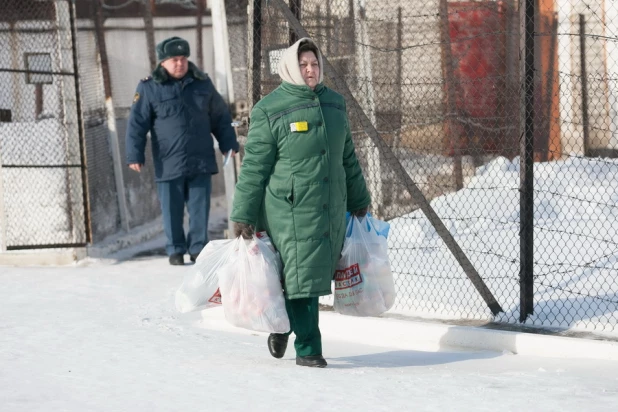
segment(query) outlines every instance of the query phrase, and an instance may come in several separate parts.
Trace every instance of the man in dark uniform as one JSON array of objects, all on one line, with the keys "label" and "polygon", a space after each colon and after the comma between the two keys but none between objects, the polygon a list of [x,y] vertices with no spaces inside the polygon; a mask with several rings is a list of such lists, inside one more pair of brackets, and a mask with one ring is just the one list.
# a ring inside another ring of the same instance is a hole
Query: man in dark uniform
[{"label": "man in dark uniform", "polygon": [[[174,36],[157,45],[157,56],[160,63],[150,77],[145,78],[139,83],[134,97],[126,135],[126,151],[127,163],[132,170],[140,172],[145,160],[144,153],[148,131],[150,134],[158,195],[161,204],[164,230],[167,238],[166,250],[171,265],[184,265],[184,254],[188,252],[193,262],[208,241],[208,224],[211,189],[211,175],[218,173],[211,132],[217,140],[221,151],[224,155],[231,150],[233,155],[239,148],[235,133],[231,125],[232,120],[227,105],[215,89],[209,77],[188,60],[190,53],[188,41]],[[186,237],[183,226],[185,203],[189,214],[189,230]]]}]

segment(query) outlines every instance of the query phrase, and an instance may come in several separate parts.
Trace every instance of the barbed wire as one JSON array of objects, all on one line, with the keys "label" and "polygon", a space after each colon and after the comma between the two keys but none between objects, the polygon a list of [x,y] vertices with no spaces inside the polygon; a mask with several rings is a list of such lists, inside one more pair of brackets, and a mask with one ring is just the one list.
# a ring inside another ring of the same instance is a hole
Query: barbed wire
[{"label": "barbed wire", "polygon": [[[139,3],[143,3],[143,1],[139,0],[126,0],[126,2],[119,5],[110,5],[106,3],[104,2],[106,1],[101,1],[101,5],[104,9],[113,10],[119,10],[128,6],[133,3],[137,2]],[[90,0],[93,1],[100,1],[98,0]]]},{"label": "barbed wire", "polygon": [[[469,7],[461,8],[457,10],[446,12],[447,16],[456,15],[473,11],[484,10],[492,12],[499,15],[500,11],[496,8],[479,2],[478,5]],[[374,17],[356,18],[345,17],[346,20],[352,20],[362,22],[372,22],[387,23],[396,22],[399,17],[396,13],[391,19],[379,19]],[[441,14],[438,10],[434,13],[416,14],[402,14],[402,20],[408,19],[425,18],[440,18]],[[313,11],[303,13],[303,20],[317,19],[319,17],[323,19],[327,17],[322,14],[318,14]],[[331,19],[336,20],[341,19],[340,17],[332,17]],[[391,10],[397,10],[394,6]]]},{"label": "barbed wire", "polygon": [[[442,276],[426,274],[420,273],[415,271],[413,272],[409,272],[405,271],[395,270],[394,272],[399,275],[409,275],[418,277],[422,278],[442,280],[446,281],[449,280],[467,280],[468,278],[463,274],[460,276]],[[513,276],[489,276],[485,275],[481,277],[485,280],[494,280],[498,279],[518,281],[518,278]]]},{"label": "barbed wire", "polygon": [[617,305],[618,305],[618,300],[612,300],[601,296],[588,294],[580,292],[574,290],[561,287],[552,285],[548,285],[543,282],[538,282],[539,284],[544,286],[550,289],[559,290],[565,293],[591,298],[597,300],[599,300]]},{"label": "barbed wire", "polygon": [[[604,29],[609,29],[609,28],[603,19],[599,16],[596,13],[592,8],[589,3],[588,3],[584,0],[580,0],[588,10],[590,10],[592,15],[594,15],[599,23],[603,26]],[[617,34],[612,31],[612,34]]]},{"label": "barbed wire", "polygon": [[586,33],[583,34],[579,33],[565,33],[539,32],[535,32],[535,37],[558,37],[562,36],[577,37],[582,37],[591,38],[599,40],[603,40],[615,42],[618,42],[618,37],[613,37],[594,34]]},{"label": "barbed wire", "polygon": [[[171,4],[180,6],[186,9],[197,9],[197,5],[195,4],[195,0],[156,0],[157,5],[167,4]],[[150,0],[126,0],[126,2],[119,5],[110,5],[101,0],[101,4],[104,9],[111,10],[119,10],[124,8],[134,3],[139,3],[143,4]],[[89,0],[92,1],[100,1],[98,0]]]},{"label": "barbed wire", "polygon": [[549,268],[554,268],[557,266],[568,266],[571,270],[563,272],[551,272],[536,274],[533,276],[538,277],[548,277],[552,275],[558,274],[563,275],[568,273],[572,273],[579,269],[593,269],[602,270],[610,272],[618,273],[618,268],[609,268],[602,266],[598,266],[591,264],[562,264],[558,262],[550,263],[545,263],[537,261],[536,260],[535,265],[541,266],[545,266]]}]

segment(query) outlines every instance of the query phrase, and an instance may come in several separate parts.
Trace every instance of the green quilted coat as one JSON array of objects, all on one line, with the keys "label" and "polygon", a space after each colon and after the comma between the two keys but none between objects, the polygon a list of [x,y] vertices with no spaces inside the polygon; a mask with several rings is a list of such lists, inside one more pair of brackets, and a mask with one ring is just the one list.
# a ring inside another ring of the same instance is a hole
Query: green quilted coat
[{"label": "green quilted coat", "polygon": [[363,175],[355,154],[343,97],[319,83],[313,91],[307,86],[299,86],[285,82],[253,107],[245,155],[237,184],[231,216],[232,221],[255,225],[257,230],[267,230],[284,263],[283,276],[285,294],[289,299],[321,296],[331,294],[331,283],[342,248],[345,231],[345,213],[366,207],[370,204],[370,198]]}]

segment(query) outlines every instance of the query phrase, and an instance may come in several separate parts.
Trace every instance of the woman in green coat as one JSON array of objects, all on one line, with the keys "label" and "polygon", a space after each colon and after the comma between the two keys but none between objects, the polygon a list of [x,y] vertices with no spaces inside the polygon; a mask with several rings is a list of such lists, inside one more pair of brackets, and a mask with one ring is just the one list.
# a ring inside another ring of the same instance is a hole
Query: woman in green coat
[{"label": "woman in green coat", "polygon": [[230,219],[235,222],[235,235],[250,239],[255,230],[265,230],[280,253],[284,267],[282,277],[287,309],[292,329],[288,334],[271,334],[268,339],[269,349],[273,357],[280,358],[284,356],[290,332],[295,334],[296,365],[324,367],[328,364],[323,357],[319,324],[318,297],[331,294],[331,283],[342,250],[346,226],[345,217],[347,210],[358,216],[364,216],[370,203],[370,196],[354,150],[344,98],[322,84],[322,55],[312,39],[302,38],[284,52],[279,65],[279,74],[283,81],[278,88],[258,102],[253,108],[243,162],[238,180]]}]

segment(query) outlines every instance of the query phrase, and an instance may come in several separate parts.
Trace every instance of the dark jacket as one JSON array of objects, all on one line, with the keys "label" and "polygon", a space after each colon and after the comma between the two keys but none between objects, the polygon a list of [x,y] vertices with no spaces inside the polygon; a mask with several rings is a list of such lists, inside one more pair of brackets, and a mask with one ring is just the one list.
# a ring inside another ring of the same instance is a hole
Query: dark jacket
[{"label": "dark jacket", "polygon": [[171,180],[181,176],[187,176],[203,173],[218,173],[211,132],[217,140],[222,153],[239,148],[234,130],[231,125],[232,120],[227,105],[215,89],[209,77],[197,69],[195,65],[189,62],[189,70],[186,76],[180,80],[174,79],[159,65],[152,76],[142,80],[139,84],[134,98],[126,134],[126,159],[128,164],[136,163],[145,164],[146,135],[150,130],[156,181]]}]

